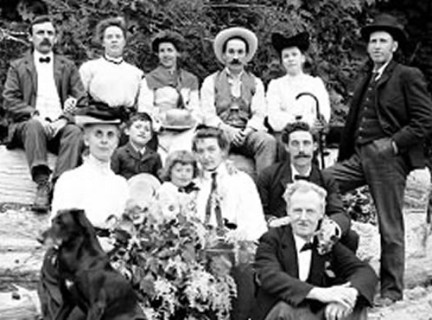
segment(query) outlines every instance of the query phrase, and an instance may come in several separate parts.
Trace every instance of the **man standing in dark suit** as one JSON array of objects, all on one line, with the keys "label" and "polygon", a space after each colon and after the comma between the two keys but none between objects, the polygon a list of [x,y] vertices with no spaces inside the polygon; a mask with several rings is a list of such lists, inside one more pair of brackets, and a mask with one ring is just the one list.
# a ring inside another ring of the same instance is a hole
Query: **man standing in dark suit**
[{"label": "man standing in dark suit", "polygon": [[376,305],[388,305],[403,298],[403,282],[405,257],[404,238],[404,225],[402,211],[406,178],[409,172],[416,168],[424,167],[425,161],[423,150],[424,137],[432,130],[432,104],[423,75],[418,69],[402,65],[393,60],[393,55],[406,41],[406,34],[394,16],[383,14],[375,18],[374,22],[361,30],[362,37],[368,42],[367,49],[370,58],[368,70],[355,91],[347,118],[339,153],[339,162],[326,171],[334,176],[340,187],[341,193],[368,184],[376,207],[381,240],[381,255],[380,282],[381,297],[376,300]]},{"label": "man standing in dark suit", "polygon": [[300,179],[307,180],[312,182],[324,188],[327,192],[325,213],[334,221],[334,234],[340,238],[343,244],[354,252],[358,249],[358,236],[354,231],[350,229],[351,222],[349,217],[344,208],[337,184],[332,176],[327,173],[321,172],[319,168],[312,163],[314,153],[317,149],[317,145],[316,140],[308,124],[304,122],[294,122],[286,125],[281,134],[281,139],[289,156],[289,160],[284,162],[280,162],[264,169],[258,177],[257,185],[267,222],[270,227],[275,227],[287,222],[286,211],[286,203],[282,196],[288,184]]},{"label": "man standing in dark suit", "polygon": [[33,180],[37,183],[37,190],[33,208],[37,211],[46,212],[49,208],[50,183],[49,179],[51,171],[47,161],[47,150],[57,153],[58,157],[53,176],[53,182],[64,172],[77,166],[80,156],[82,134],[80,129],[73,124],[73,110],[78,99],[82,99],[85,93],[78,71],[74,63],[62,56],[53,53],[53,47],[57,41],[54,25],[48,16],[39,16],[31,23],[29,38],[33,46],[33,50],[20,59],[12,62],[8,72],[3,94],[5,108],[9,123],[8,148],[20,147],[24,148]]},{"label": "man standing in dark suit", "polygon": [[324,214],[326,191],[322,188],[313,183],[305,181],[297,181],[287,186],[284,198],[287,204],[287,210],[290,221],[289,225],[273,228],[262,236],[257,250],[255,263],[258,287],[254,313],[251,320],[268,320],[285,319],[308,320],[322,320],[327,319],[342,320],[367,319],[366,306],[371,305],[377,281],[377,277],[371,267],[357,258],[354,253],[338,242],[329,253],[321,253],[317,247],[318,226],[325,218]]}]

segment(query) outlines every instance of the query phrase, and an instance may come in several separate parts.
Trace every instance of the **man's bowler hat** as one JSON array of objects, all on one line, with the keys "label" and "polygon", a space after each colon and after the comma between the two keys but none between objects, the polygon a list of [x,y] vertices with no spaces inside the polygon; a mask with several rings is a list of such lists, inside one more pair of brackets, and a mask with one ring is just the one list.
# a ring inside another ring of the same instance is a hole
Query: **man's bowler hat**
[{"label": "man's bowler hat", "polygon": [[361,31],[362,38],[366,41],[369,41],[369,36],[370,38],[371,33],[378,31],[384,31],[389,33],[394,39],[402,44],[406,42],[407,36],[402,25],[397,20],[394,16],[387,14],[381,14],[376,17],[372,23],[362,28]]}]

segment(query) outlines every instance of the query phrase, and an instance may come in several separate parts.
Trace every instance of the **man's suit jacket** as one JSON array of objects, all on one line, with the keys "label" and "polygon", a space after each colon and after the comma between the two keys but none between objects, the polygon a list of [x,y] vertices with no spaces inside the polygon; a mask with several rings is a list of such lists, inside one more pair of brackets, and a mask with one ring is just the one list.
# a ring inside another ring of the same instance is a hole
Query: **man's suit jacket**
[{"label": "man's suit jacket", "polygon": [[[286,216],[286,203],[282,196],[285,191],[287,184],[293,182],[292,177],[291,165],[289,161],[285,161],[270,166],[264,169],[258,177],[257,185],[264,211],[267,219],[271,216],[280,217]],[[310,177],[310,181],[322,187],[327,191],[326,203],[326,215],[330,216],[340,227],[344,235],[350,228],[351,221],[349,216],[344,209],[338,186],[334,178],[327,173],[322,171],[316,166],[312,165]]]},{"label": "man's suit jacket", "polygon": [[[35,110],[37,94],[37,73],[32,52],[28,52],[25,56],[12,62],[8,71],[3,93],[4,105],[10,125],[9,128],[9,140],[12,139],[15,129],[14,124],[20,122],[28,120]],[[73,62],[62,56],[54,54],[54,78],[62,108],[66,99],[70,96],[74,97],[78,99],[78,104],[82,104],[85,97],[85,91],[79,75],[78,70]],[[65,115],[68,121],[73,121],[72,117]]]},{"label": "man's suit jacket", "polygon": [[350,282],[352,287],[356,288],[359,293],[358,303],[368,305],[372,304],[378,277],[368,264],[361,261],[348,249],[339,243],[335,245],[330,253],[320,256],[315,248],[312,249],[312,257],[309,278],[305,281],[299,280],[298,264],[295,244],[291,225],[281,227],[272,229],[263,235],[260,240],[255,259],[255,266],[257,278],[259,282],[252,320],[263,320],[273,306],[279,301],[283,301],[295,307],[308,305],[317,311],[324,305],[319,302],[306,299],[307,294],[314,286],[327,287],[334,285],[337,278],[340,283]]},{"label": "man's suit jacket", "polygon": [[[400,155],[405,155],[411,168],[424,167],[425,161],[423,146],[424,138],[432,131],[432,103],[426,85],[424,77],[420,70],[391,61],[376,84],[376,96],[375,105],[379,121],[384,132],[396,142]],[[355,134],[357,127],[357,122],[361,108],[363,95],[368,85],[371,74],[371,68],[360,82],[355,91],[347,119],[339,150],[339,161],[347,159],[354,154],[355,142]]]},{"label": "man's suit jacket", "polygon": [[153,175],[159,179],[159,172],[162,167],[162,164],[160,156],[158,153],[147,147],[143,155],[136,151],[129,141],[127,144],[115,150],[114,154],[112,155],[111,162],[111,167],[113,171],[117,174],[121,175],[127,179],[131,178],[131,177],[140,173],[148,173]]}]

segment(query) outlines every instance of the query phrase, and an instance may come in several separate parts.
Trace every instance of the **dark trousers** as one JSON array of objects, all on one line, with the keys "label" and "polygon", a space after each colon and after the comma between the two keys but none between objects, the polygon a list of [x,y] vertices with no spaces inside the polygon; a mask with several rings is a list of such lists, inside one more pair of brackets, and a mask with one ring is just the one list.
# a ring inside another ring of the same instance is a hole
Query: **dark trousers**
[{"label": "dark trousers", "polygon": [[381,286],[381,295],[396,300],[403,299],[403,282],[405,259],[404,226],[403,214],[402,212],[406,179],[409,169],[405,159],[399,155],[394,155],[392,150],[388,149],[382,150],[375,141],[356,148],[356,153],[350,158],[327,169],[336,179],[342,193],[346,192],[366,184],[368,185],[377,210],[377,216],[381,240],[380,280]]},{"label": "dark trousers", "polygon": [[[325,309],[324,307],[320,309],[313,313],[308,306],[295,308],[284,302],[280,301],[270,310],[265,319],[266,320],[325,320]],[[341,320],[367,320],[367,308],[357,306],[352,313],[346,317]]]},{"label": "dark trousers", "polygon": [[74,124],[67,124],[53,139],[48,139],[42,125],[39,121],[31,119],[31,120],[19,123],[15,131],[13,139],[15,145],[25,150],[27,160],[33,178],[35,181],[35,169],[44,171],[49,175],[51,171],[48,165],[48,151],[58,155],[57,161],[53,173],[53,180],[55,180],[65,171],[75,168],[80,164],[81,154],[83,147],[82,130]]}]

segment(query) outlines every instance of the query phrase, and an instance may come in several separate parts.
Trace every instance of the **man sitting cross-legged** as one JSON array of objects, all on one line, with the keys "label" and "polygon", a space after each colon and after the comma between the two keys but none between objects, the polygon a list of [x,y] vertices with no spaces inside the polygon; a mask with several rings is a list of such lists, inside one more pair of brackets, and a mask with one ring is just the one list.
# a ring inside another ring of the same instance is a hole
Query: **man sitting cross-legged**
[{"label": "man sitting cross-legged", "polygon": [[286,222],[286,203],[282,196],[288,184],[300,179],[307,180],[312,182],[324,188],[327,192],[325,213],[336,223],[328,224],[333,230],[334,234],[340,239],[342,243],[354,252],[358,249],[358,235],[352,230],[350,230],[350,218],[344,208],[337,184],[331,175],[321,171],[317,166],[313,164],[313,155],[317,148],[317,144],[308,124],[304,122],[294,122],[286,125],[282,132],[281,138],[289,157],[287,161],[277,163],[263,170],[258,179],[257,184],[267,221],[270,227],[274,227]]},{"label": "man sitting cross-legged", "polygon": [[323,254],[317,246],[319,235],[316,231],[319,225],[325,218],[324,214],[326,191],[315,184],[305,181],[297,181],[287,187],[284,197],[287,204],[287,210],[290,220],[290,224],[272,229],[261,237],[257,251],[255,263],[258,289],[252,320],[292,319],[301,320],[342,320],[367,319],[366,306],[371,305],[377,282],[377,277],[372,268],[357,258],[354,253],[338,242],[329,252]]}]

